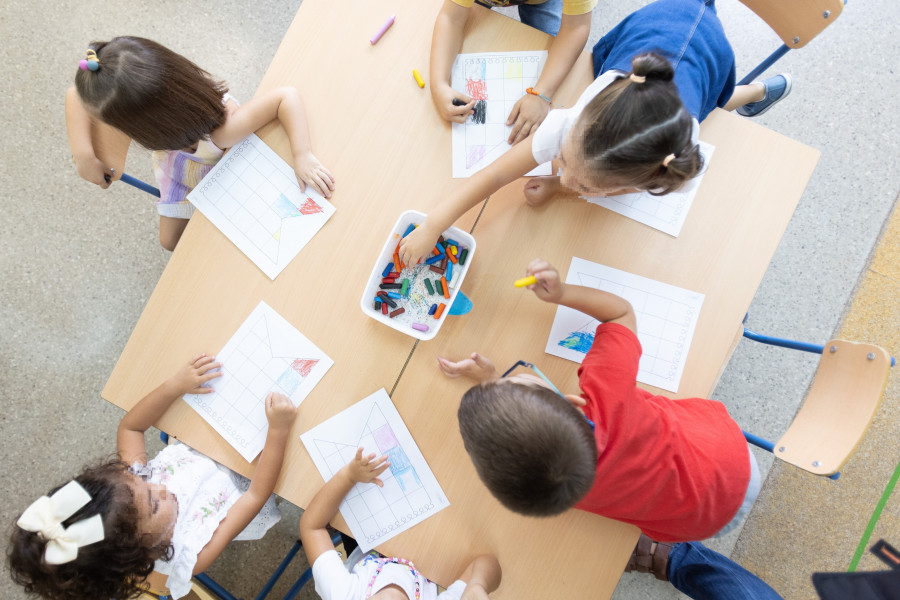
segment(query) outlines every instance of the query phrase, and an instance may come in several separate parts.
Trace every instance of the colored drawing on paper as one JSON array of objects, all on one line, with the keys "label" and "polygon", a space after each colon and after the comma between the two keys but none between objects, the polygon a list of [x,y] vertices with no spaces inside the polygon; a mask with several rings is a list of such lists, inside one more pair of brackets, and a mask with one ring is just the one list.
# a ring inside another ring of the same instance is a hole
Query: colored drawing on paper
[{"label": "colored drawing on paper", "polygon": [[380,477],[383,487],[372,484],[357,484],[342,502],[340,511],[363,550],[367,551],[446,507],[449,503],[419,449],[386,393],[382,389],[303,434],[301,438],[323,478],[329,479],[355,457],[357,448],[362,447],[365,454],[387,455],[391,466]]},{"label": "colored drawing on paper", "polygon": [[[638,336],[642,349],[637,378],[640,382],[677,392],[704,296],[694,292],[574,257],[565,282],[610,292],[625,298],[634,308],[637,320]],[[560,306],[557,310],[545,351],[550,354],[580,363],[593,344],[598,321],[570,308]]]},{"label": "colored drawing on paper", "polygon": [[251,134],[231,149],[187,197],[225,235],[273,280],[329,219],[335,210],[331,204],[309,187],[304,191],[300,190],[294,170],[255,135]]},{"label": "colored drawing on paper", "polygon": [[209,385],[215,391],[208,394],[189,394],[184,396],[185,401],[219,432],[246,460],[252,461],[263,447],[268,427],[264,402],[266,395],[271,391],[279,392],[289,397],[295,405],[299,405],[334,362],[266,304],[261,302],[217,355],[217,360],[222,363],[222,376],[212,380]]},{"label": "colored drawing on paper", "polygon": [[[544,51],[522,52],[459,54],[453,66],[451,77],[453,89],[463,90],[476,101],[472,115],[463,123],[452,123],[452,135],[453,177],[468,177],[494,161],[511,147],[507,142],[513,126],[506,126],[506,120],[515,103],[526,94],[526,89],[536,84],[547,55]],[[533,174],[549,174],[549,164],[540,171]]]},{"label": "colored drawing on paper", "polygon": [[599,205],[622,215],[659,230],[675,237],[679,235],[715,149],[713,145],[700,140],[699,145],[704,162],[704,170],[679,190],[662,196],[656,196],[646,192],[606,197],[584,197],[591,203]]}]

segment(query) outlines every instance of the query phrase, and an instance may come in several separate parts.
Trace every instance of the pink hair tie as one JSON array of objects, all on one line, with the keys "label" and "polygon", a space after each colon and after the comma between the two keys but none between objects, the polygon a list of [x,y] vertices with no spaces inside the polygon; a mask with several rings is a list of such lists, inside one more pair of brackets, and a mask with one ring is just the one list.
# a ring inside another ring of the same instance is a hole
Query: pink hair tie
[{"label": "pink hair tie", "polygon": [[646,81],[646,77],[644,76],[637,75],[633,73],[629,75],[629,79],[633,82],[638,83],[643,83]]},{"label": "pink hair tie", "polygon": [[662,162],[662,166],[667,168],[671,161],[675,159],[676,155],[674,154],[670,154],[666,156]]},{"label": "pink hair tie", "polygon": [[86,58],[79,61],[79,68],[85,71],[89,70],[94,72],[99,70],[100,62],[95,51],[92,49],[88,49],[86,53]]}]

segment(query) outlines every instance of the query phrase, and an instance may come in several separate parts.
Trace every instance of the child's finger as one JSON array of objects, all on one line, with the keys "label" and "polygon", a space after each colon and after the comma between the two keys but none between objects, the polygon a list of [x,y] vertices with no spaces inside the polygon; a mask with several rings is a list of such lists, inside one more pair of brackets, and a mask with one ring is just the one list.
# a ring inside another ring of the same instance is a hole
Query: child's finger
[{"label": "child's finger", "polygon": [[371,483],[373,483],[380,487],[384,487],[384,484],[382,480],[378,478],[376,478],[372,480]]},{"label": "child's finger", "polygon": [[190,364],[194,365],[195,364],[200,360],[205,357],[206,357],[206,353],[201,353],[195,357],[190,360]]},{"label": "child's finger", "polygon": [[362,456],[363,448],[361,447],[360,446],[357,450],[355,457],[356,462],[357,461],[360,461]]},{"label": "child's finger", "polygon": [[201,376],[201,385],[206,383],[211,380],[222,376],[224,374],[220,371],[218,372],[210,372],[205,374]]}]

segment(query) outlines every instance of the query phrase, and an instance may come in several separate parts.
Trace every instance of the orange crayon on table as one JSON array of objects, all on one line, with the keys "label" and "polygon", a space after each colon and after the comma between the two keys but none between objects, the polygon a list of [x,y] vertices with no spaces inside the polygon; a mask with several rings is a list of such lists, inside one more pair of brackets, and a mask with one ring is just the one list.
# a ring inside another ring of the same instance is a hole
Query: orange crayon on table
[{"label": "orange crayon on table", "polygon": [[536,277],[532,275],[515,281],[514,286],[518,288],[526,287],[537,283]]}]

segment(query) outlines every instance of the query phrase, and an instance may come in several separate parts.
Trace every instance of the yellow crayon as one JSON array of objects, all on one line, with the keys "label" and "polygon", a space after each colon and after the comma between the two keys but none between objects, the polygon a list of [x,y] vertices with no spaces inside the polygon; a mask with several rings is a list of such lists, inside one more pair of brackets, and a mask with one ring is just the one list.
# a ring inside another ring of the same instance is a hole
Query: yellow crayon
[{"label": "yellow crayon", "polygon": [[414,69],[413,71],[413,75],[417,83],[420,88],[424,88],[425,84],[425,83],[421,75],[418,71],[419,70]]},{"label": "yellow crayon", "polygon": [[537,283],[537,280],[535,276],[530,276],[515,281],[514,286],[518,288],[526,287]]}]

